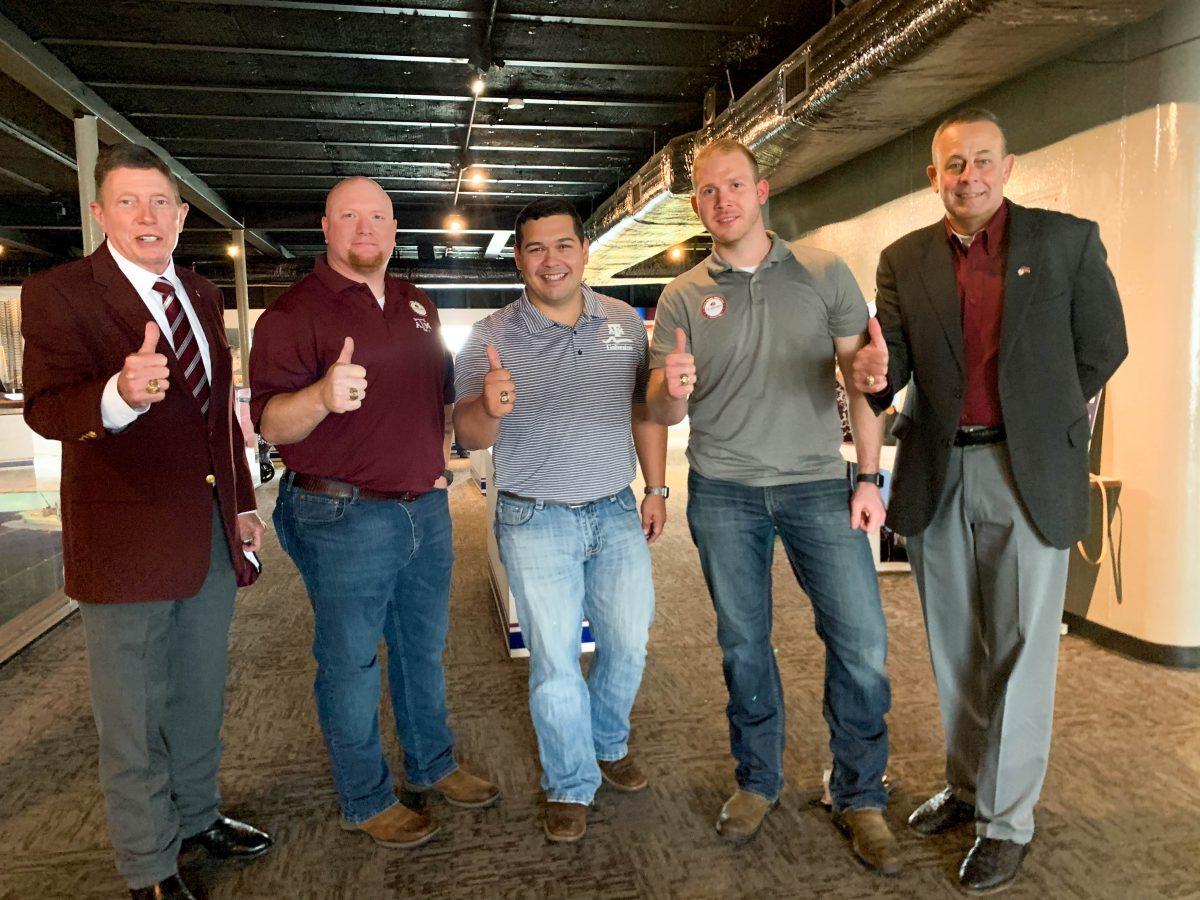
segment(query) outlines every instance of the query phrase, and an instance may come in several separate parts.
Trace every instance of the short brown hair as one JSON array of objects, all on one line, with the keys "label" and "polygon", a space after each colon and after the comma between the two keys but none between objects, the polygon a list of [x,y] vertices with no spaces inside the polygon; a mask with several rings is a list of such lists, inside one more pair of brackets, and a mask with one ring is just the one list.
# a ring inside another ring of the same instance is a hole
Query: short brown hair
[{"label": "short brown hair", "polygon": [[757,159],[751,150],[738,140],[731,138],[718,138],[701,145],[694,153],[692,163],[693,174],[701,160],[715,154],[722,153],[734,153],[743,155],[750,164],[754,180],[756,184],[761,178]]},{"label": "short brown hair", "polygon": [[103,184],[108,175],[118,168],[149,169],[157,170],[167,178],[173,189],[177,203],[180,199],[180,194],[178,181],[167,164],[156,153],[141,145],[130,143],[119,143],[104,148],[99,152],[94,171],[95,186],[97,197],[101,194]]},{"label": "short brown hair", "polygon": [[990,110],[980,107],[967,107],[956,111],[942,121],[936,129],[932,139],[931,145],[936,144],[937,140],[946,129],[954,125],[988,122],[994,125],[1000,132],[1002,140],[1002,153],[1007,155],[1007,137],[1004,129],[998,117]]},{"label": "short brown hair", "polygon": [[524,207],[517,215],[514,226],[515,238],[515,245],[519,250],[522,246],[523,227],[527,222],[558,215],[565,215],[571,218],[574,233],[582,245],[585,239],[584,230],[581,218],[574,204],[564,198],[552,197],[544,197],[533,201]]}]

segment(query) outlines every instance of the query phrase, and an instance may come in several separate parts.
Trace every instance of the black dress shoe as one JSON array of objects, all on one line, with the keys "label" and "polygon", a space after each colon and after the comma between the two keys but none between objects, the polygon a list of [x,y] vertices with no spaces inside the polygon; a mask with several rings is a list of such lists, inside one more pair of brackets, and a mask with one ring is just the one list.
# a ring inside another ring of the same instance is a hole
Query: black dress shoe
[{"label": "black dress shoe", "polygon": [[206,830],[182,840],[181,853],[197,848],[202,848],[210,855],[217,858],[235,858],[246,859],[256,857],[266,852],[272,845],[273,841],[266,833],[248,824],[223,816],[219,816]]},{"label": "black dress shoe", "polygon": [[1007,888],[1018,874],[1029,845],[985,837],[977,837],[973,846],[964,859],[959,871],[959,881],[965,892],[975,895],[994,893]]},{"label": "black dress shoe", "polygon": [[928,836],[939,834],[972,822],[975,816],[975,807],[956,797],[950,788],[946,787],[917,807],[907,820],[909,827],[921,835]]},{"label": "black dress shoe", "polygon": [[148,887],[130,890],[131,900],[197,900],[179,876],[175,874],[166,879]]}]

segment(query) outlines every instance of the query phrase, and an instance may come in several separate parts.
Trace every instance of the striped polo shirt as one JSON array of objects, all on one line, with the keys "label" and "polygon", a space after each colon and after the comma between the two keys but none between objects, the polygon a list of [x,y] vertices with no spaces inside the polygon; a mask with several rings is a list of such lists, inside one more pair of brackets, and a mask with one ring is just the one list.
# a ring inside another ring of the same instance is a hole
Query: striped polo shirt
[{"label": "striped polo shirt", "polygon": [[619,492],[630,484],[636,473],[636,457],[631,428],[631,403],[644,402],[647,377],[647,334],[640,316],[627,303],[598,294],[583,284],[584,309],[574,327],[556,323],[540,312],[523,292],[520,298],[475,324],[465,346],[455,359],[456,391],[459,400],[480,394],[489,365],[485,346],[492,344],[511,375],[517,391],[513,411],[503,419],[493,452],[496,485],[501,490],[549,501],[572,503],[588,501]]}]

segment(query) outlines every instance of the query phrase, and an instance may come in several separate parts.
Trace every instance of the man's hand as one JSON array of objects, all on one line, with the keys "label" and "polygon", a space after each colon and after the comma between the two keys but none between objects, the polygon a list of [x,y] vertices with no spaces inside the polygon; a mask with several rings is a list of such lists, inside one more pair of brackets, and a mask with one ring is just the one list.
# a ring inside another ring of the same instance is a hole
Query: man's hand
[{"label": "man's hand", "polygon": [[852,529],[856,529],[868,533],[877,531],[884,522],[886,511],[879,488],[873,484],[864,482],[858,484],[851,500],[850,511],[850,524]]},{"label": "man's hand", "polygon": [[640,508],[644,534],[648,544],[653,544],[660,536],[665,526],[667,520],[666,499],[660,495],[649,494],[644,497]]},{"label": "man's hand", "polygon": [[340,414],[359,409],[366,395],[367,382],[365,367],[351,363],[354,350],[354,340],[347,336],[338,359],[327,371],[321,382],[320,400],[329,412]]},{"label": "man's hand", "polygon": [[143,345],[135,352],[126,357],[117,381],[118,393],[128,406],[137,409],[162,400],[169,385],[169,372],[167,357],[155,351],[160,335],[160,330],[154,320],[146,323]]},{"label": "man's hand", "polygon": [[879,393],[889,386],[887,377],[889,357],[888,350],[877,319],[873,317],[868,322],[869,342],[861,347],[856,353],[853,361],[852,372],[853,384],[861,392],[868,395]]},{"label": "man's hand", "polygon": [[248,512],[238,515],[238,530],[243,549],[257,553],[261,548],[265,531],[265,525],[256,512]]},{"label": "man's hand", "polygon": [[483,381],[482,401],[485,412],[494,419],[502,418],[512,412],[516,397],[515,385],[510,372],[504,368],[498,352],[493,345],[487,344],[486,351],[490,367]]},{"label": "man's hand", "polygon": [[664,363],[664,382],[668,395],[674,399],[684,399],[690,397],[695,388],[696,376],[694,356],[686,352],[686,334],[682,328],[676,328],[676,340],[674,350],[666,356]]}]

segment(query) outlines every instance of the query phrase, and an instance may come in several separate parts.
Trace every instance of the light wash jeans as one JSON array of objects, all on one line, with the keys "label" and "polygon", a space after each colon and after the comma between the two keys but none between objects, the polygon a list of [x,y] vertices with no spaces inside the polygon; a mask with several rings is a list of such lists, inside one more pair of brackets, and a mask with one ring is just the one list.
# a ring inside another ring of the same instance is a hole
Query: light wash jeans
[{"label": "light wash jeans", "polygon": [[[577,507],[499,495],[495,526],[502,561],[506,567],[525,641],[530,651],[530,708],[543,770],[542,785],[548,801],[589,805],[602,780],[597,762],[621,759],[628,753],[629,715],[642,678],[648,632],[655,608],[650,558],[634,494],[628,489]],[[586,681],[579,666],[581,621],[588,617],[597,646]]]}]

